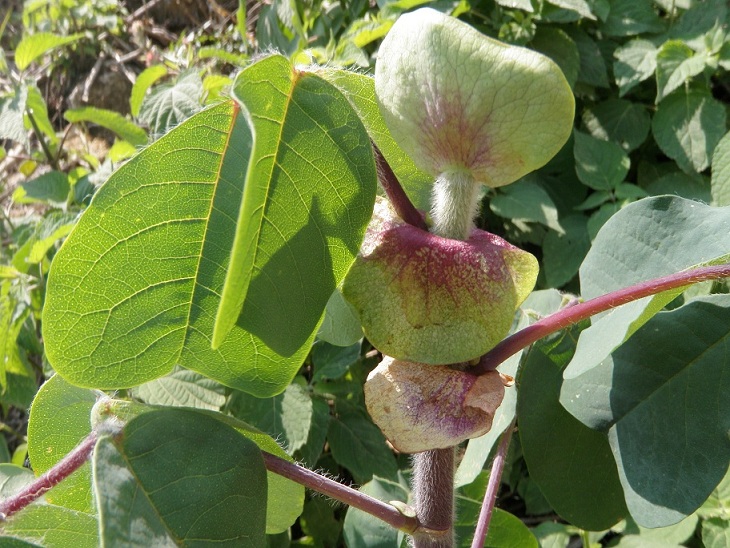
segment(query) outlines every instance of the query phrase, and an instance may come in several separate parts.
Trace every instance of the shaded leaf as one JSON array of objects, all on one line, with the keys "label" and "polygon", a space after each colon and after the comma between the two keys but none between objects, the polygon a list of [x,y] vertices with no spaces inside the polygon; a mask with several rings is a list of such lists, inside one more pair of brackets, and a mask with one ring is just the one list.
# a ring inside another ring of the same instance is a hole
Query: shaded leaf
[{"label": "shaded leaf", "polygon": [[327,437],[333,457],[339,464],[348,469],[359,483],[365,483],[371,479],[373,475],[388,478],[395,478],[397,471],[397,466],[393,454],[386,444],[384,436],[363,411],[341,400],[337,400],[336,415],[330,422]]},{"label": "shaded leaf", "polygon": [[177,367],[168,375],[133,388],[131,392],[134,397],[150,405],[158,405],[219,410],[225,402],[225,390],[224,386],[195,372]]},{"label": "shaded leaf", "polygon": [[663,100],[659,105],[652,121],[652,129],[656,142],[665,154],[676,161],[680,168],[687,173],[702,172],[709,166],[713,151],[726,131],[726,114],[725,107],[707,92],[681,89]]},{"label": "shaded leaf", "polygon": [[537,178],[531,174],[515,183],[502,188],[489,202],[490,209],[496,214],[506,218],[528,221],[538,222],[559,233],[563,230],[558,219],[558,211],[550,196],[539,183]]},{"label": "shaded leaf", "polygon": [[70,188],[68,181],[68,177],[65,173],[58,171],[50,171],[40,176],[21,184],[13,194],[13,200],[18,203],[49,202],[62,203],[67,201]]},{"label": "shaded leaf", "polygon": [[574,135],[574,151],[578,178],[586,185],[596,190],[611,190],[618,186],[624,179],[630,167],[630,160],[625,151],[616,143],[595,138],[576,131]]},{"label": "shaded leaf", "polygon": [[591,245],[587,230],[587,219],[581,215],[571,215],[561,220],[563,234],[553,231],[548,232],[543,243],[543,271],[545,278],[545,283],[550,287],[560,287],[572,279],[578,271],[581,263]]},{"label": "shaded leaf", "polygon": [[346,347],[335,346],[323,341],[318,341],[312,348],[312,360],[314,368],[314,372],[312,376],[312,383],[326,378],[331,379],[336,379],[345,374],[350,366],[359,359],[361,346],[359,341]]},{"label": "shaded leaf", "polygon": [[728,363],[727,347],[730,342],[730,295],[715,295],[696,299],[676,310],[660,313],[635,333],[632,338],[597,367],[563,383],[561,402],[575,416],[590,427],[607,431],[631,515],[641,526],[660,527],[676,523],[696,510],[707,498],[725,474],[730,456],[730,441],[727,436],[730,425],[730,400],[726,397],[730,384],[721,364]]},{"label": "shaded leaf", "polygon": [[[559,66],[570,86],[573,87],[578,77],[580,65],[580,55],[576,44],[573,40],[567,33],[560,29],[544,26],[540,26],[530,44],[531,48],[548,56]],[[581,0],[572,0],[566,4],[572,4],[579,8],[582,3],[587,10],[587,4]],[[588,18],[594,18],[591,13]]]},{"label": "shaded leaf", "polygon": [[582,120],[591,135],[595,138],[613,142],[619,144],[625,151],[630,152],[636,149],[646,140],[651,126],[649,116],[643,106],[626,100],[618,99],[610,99],[584,110]]},{"label": "shaded leaf", "polygon": [[356,310],[344,298],[339,288],[332,294],[326,305],[324,318],[317,334],[317,338],[330,344],[343,347],[347,347],[352,345],[359,341],[363,336],[362,328]]},{"label": "shaded leaf", "polygon": [[664,30],[664,23],[655,11],[651,0],[609,0],[610,9],[607,18],[599,28],[608,36],[631,36],[643,33],[657,33]]},{"label": "shaded leaf", "polygon": [[[646,191],[651,195],[657,196],[666,194],[670,194],[704,203],[706,204],[712,202],[711,187],[706,178],[696,174],[690,175],[680,171],[673,171],[657,178],[646,186]],[[730,201],[726,204],[712,204],[715,205],[730,205]]]},{"label": "shaded leaf", "polygon": [[653,75],[656,68],[656,64],[657,48],[652,42],[641,39],[636,39],[628,42],[614,51],[614,74],[616,83],[619,87],[619,97],[623,96],[629,91],[643,81],[649,78]]},{"label": "shaded leaf", "polygon": [[[404,535],[397,530],[370,514],[352,507],[347,510],[343,528],[343,537],[347,548],[392,548],[400,545],[399,541]],[[408,503],[409,491],[408,484],[399,473],[397,480],[391,480],[380,477],[375,477],[360,487],[361,492],[383,501],[398,501]]]},{"label": "shaded leaf", "polygon": [[577,46],[580,57],[580,64],[578,76],[578,81],[597,87],[608,88],[609,84],[607,67],[600,49],[592,37],[578,27],[573,27],[566,30]]},{"label": "shaded leaf", "polygon": [[95,494],[98,501],[101,536],[105,544],[111,546],[200,546],[213,544],[258,547],[264,544],[267,493],[266,472],[263,460],[256,445],[213,417],[190,410],[172,409],[144,413],[125,425],[123,437],[117,442],[107,437],[99,439],[93,458]]},{"label": "shaded leaf", "polygon": [[537,482],[542,493],[557,513],[573,525],[590,530],[603,530],[613,525],[626,515],[626,510],[621,485],[606,435],[590,429],[567,412],[558,401],[562,382],[561,367],[567,360],[556,358],[550,359],[538,348],[533,348],[522,368],[517,408],[521,446],[529,470],[530,478]]}]

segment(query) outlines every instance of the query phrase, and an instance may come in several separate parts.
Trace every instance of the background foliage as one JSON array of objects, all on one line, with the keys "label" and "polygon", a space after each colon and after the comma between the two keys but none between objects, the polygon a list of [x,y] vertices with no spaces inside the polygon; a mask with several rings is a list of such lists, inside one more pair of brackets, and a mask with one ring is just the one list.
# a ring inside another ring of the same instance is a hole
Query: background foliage
[{"label": "background foliage", "polygon": [[[296,63],[318,63],[331,67],[330,81],[337,83],[337,66],[371,72],[380,41],[400,13],[424,4],[458,16],[486,34],[546,53],[562,68],[574,92],[577,106],[573,137],[548,165],[511,186],[488,191],[480,218],[481,226],[536,254],[542,263],[538,289],[519,314],[515,325],[523,325],[565,304],[555,288],[588,298],[640,279],[711,261],[727,261],[727,234],[688,231],[680,222],[691,214],[706,219],[715,214],[703,205],[730,206],[730,136],[727,132],[727,109],[730,102],[730,14],[725,0],[534,0],[333,2],[276,0],[270,4],[183,2],[179,13],[118,1],[29,0],[0,15],[0,171],[3,214],[0,271],[0,344],[5,358],[0,364],[0,399],[5,437],[0,438],[0,461],[22,466],[29,454],[35,473],[43,472],[89,431],[88,416],[95,399],[91,391],[62,386],[60,376],[42,386],[25,435],[26,413],[42,382],[52,376],[40,334],[47,272],[56,252],[99,186],[141,147],[154,142],[188,118],[229,95],[235,75],[259,52],[277,49]],[[509,392],[493,433],[466,446],[457,477],[459,523],[467,532],[475,519],[486,479],[482,468],[495,438],[520,405],[520,435],[512,445],[500,505],[490,541],[495,546],[565,546],[581,532],[559,518],[595,532],[582,534],[583,544],[728,546],[730,482],[727,471],[726,409],[715,422],[714,443],[696,446],[700,455],[716,450],[711,473],[700,467],[696,498],[708,500],[676,525],[649,530],[628,519],[625,505],[652,506],[614,459],[622,429],[652,421],[636,412],[611,417],[577,405],[570,389],[582,375],[594,375],[589,384],[600,387],[607,373],[591,364],[576,341],[585,324],[543,343],[527,357],[518,397]],[[347,481],[354,481],[383,500],[407,499],[408,458],[393,453],[363,408],[362,383],[378,359],[337,292],[327,304],[327,316],[303,366],[280,396],[260,400],[183,368],[117,395],[138,403],[220,410],[275,437],[292,458]],[[283,486],[291,503],[269,511],[268,541],[272,546],[305,545],[394,546],[400,535],[368,517]],[[91,517],[90,469],[115,462],[110,457],[47,494],[46,504],[14,520],[5,531],[31,539],[39,522],[53,532],[43,539],[49,547],[85,538],[91,547],[98,541],[96,520]],[[630,345],[658,344],[647,332],[660,322],[690,326],[699,307],[716,306],[719,326],[727,325],[726,283],[705,283],[680,295],[666,295],[653,312],[669,305]],[[650,219],[675,207],[668,233],[685,235],[680,243],[696,252],[689,258],[662,257],[660,271],[643,268],[666,241]],[[633,321],[649,321],[645,305],[628,318],[604,317],[601,331],[620,345]],[[419,175],[406,163],[394,166],[419,207],[427,208],[428,195],[412,191]],[[697,357],[689,356],[686,371],[704,377],[706,390],[723,389]],[[652,398],[654,413],[668,413],[679,385],[659,382],[670,391]],[[17,466],[0,465],[6,487],[29,479]],[[617,263],[628,264],[622,279],[588,285]],[[653,526],[679,521],[682,507],[670,515],[651,509]],[[615,215],[611,238],[626,248],[613,249],[597,232]],[[696,202],[660,201],[630,205],[642,198],[670,194]],[[367,89],[350,89],[360,113],[367,113]],[[137,417],[164,432],[168,416]],[[190,430],[211,428],[204,415],[194,416]],[[652,474],[675,470],[669,467],[643,471],[641,481],[658,481]],[[247,481],[264,481],[261,470],[241,471]],[[104,448],[121,455],[138,449],[126,446]],[[667,335],[662,344],[687,339],[687,334]],[[566,447],[577,447],[569,467],[565,462]],[[626,367],[617,353],[611,371]],[[674,450],[671,446],[654,448],[660,457]],[[723,345],[728,332],[712,334]],[[700,443],[688,436],[681,447]],[[53,456],[40,449],[54,446]]]}]

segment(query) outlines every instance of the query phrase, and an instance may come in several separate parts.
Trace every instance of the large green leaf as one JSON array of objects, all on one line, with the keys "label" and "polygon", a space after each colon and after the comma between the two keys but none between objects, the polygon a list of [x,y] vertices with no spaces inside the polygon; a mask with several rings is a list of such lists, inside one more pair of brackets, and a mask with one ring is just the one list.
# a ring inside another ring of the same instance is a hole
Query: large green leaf
[{"label": "large green leaf", "polygon": [[[91,428],[90,419],[91,410],[96,401],[96,396],[92,391],[72,386],[56,374],[40,388],[31,408],[28,428],[29,458],[34,471],[38,476],[50,469],[90,433]],[[92,506],[90,480],[90,466],[85,464],[46,494],[46,500],[52,504],[87,513],[92,513]]]},{"label": "large green leaf", "polygon": [[374,202],[376,175],[367,133],[346,98],[333,86],[314,74],[293,69],[285,57],[273,56],[257,63],[243,72],[235,81],[234,90],[252,127],[253,145],[239,217],[233,248],[213,335],[213,346],[218,347],[235,324],[241,311],[240,325],[249,332],[259,335],[267,346],[285,355],[301,351],[303,341],[310,344],[330,296],[347,272],[358,251]]},{"label": "large green leaf", "polygon": [[[726,262],[730,257],[730,207],[716,208],[677,197],[664,196],[641,200],[627,206],[613,216],[601,229],[580,269],[581,294],[587,300],[630,285],[683,270],[696,265],[714,262]],[[565,372],[565,377],[570,378],[596,366],[643,324],[679,294],[682,288],[643,299],[617,308],[593,321],[593,325],[581,333],[575,355]]]},{"label": "large green leaf", "polygon": [[612,526],[627,514],[620,482],[606,434],[592,430],[573,417],[560,405],[558,398],[562,381],[561,368],[566,359],[547,357],[540,348],[533,348],[523,366],[518,394],[518,417],[520,441],[531,479],[537,483],[542,493],[556,512],[573,525],[590,530],[602,530]]},{"label": "large green leaf", "polygon": [[95,490],[98,503],[102,546],[249,546],[257,548],[264,544],[266,516],[267,483],[264,462],[256,445],[225,424],[208,415],[188,410],[177,409],[157,411],[143,414],[128,423],[118,442],[104,436],[97,444],[93,457]]},{"label": "large green leaf", "polygon": [[730,459],[730,398],[730,377],[727,373],[730,341],[730,295],[714,295],[694,300],[679,309],[660,313],[645,325],[598,367],[563,383],[562,402],[573,415],[594,429],[607,430],[630,512],[638,523],[647,527],[660,527],[676,523],[696,510],[707,498],[723,477]]},{"label": "large green leaf", "polygon": [[[126,163],[99,191],[51,265],[44,315],[44,334],[49,360],[59,372],[75,384],[105,388],[129,387],[163,376],[177,364],[263,398],[283,391],[307,355],[327,301],[357,253],[371,211],[375,192],[375,171],[367,135],[345,98],[333,87],[312,74],[295,72],[282,57],[271,57],[243,71],[237,93],[244,95],[246,86],[262,85],[247,99],[267,130],[257,129],[256,166],[247,171],[253,137],[247,120],[233,101],[223,103],[197,114]],[[238,218],[240,223],[236,252],[239,258],[244,245],[254,245],[246,271],[234,271],[250,281],[242,311],[226,304],[236,324],[216,351],[211,348],[215,319],[220,303]],[[289,81],[291,95],[269,88],[269,81],[284,85]],[[267,102],[271,102],[272,122],[264,121]],[[274,123],[274,110],[287,114]]]}]

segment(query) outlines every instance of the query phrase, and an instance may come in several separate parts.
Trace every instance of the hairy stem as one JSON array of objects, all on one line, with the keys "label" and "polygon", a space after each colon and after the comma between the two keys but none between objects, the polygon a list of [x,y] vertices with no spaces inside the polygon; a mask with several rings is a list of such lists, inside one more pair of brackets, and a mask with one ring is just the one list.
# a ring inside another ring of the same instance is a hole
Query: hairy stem
[{"label": "hairy stem", "polygon": [[413,477],[412,488],[416,514],[422,526],[421,532],[416,532],[413,536],[413,544],[415,548],[451,548],[454,544],[453,522],[454,506],[454,448],[427,451],[413,455]]},{"label": "hairy stem", "polygon": [[612,292],[561,310],[544,318],[504,339],[481,358],[479,364],[469,371],[478,375],[493,370],[508,358],[540,339],[594,315],[633,301],[665,291],[680,288],[703,281],[730,277],[730,264],[702,267],[654,279]]},{"label": "hairy stem", "polygon": [[320,475],[296,464],[271,454],[262,451],[265,465],[267,470],[280,475],[334,499],[366,512],[382,520],[395,528],[410,533],[418,529],[420,521],[415,517],[405,515],[394,506],[383,502],[368,495]]},{"label": "hairy stem", "polygon": [[480,199],[480,193],[481,185],[475,181],[471,174],[467,172],[454,171],[456,172],[445,172],[438,177],[433,188],[433,202],[431,215],[433,219],[434,225],[431,231],[442,237],[460,240],[467,240],[473,228],[473,221],[476,214]]},{"label": "hairy stem", "polygon": [[513,432],[515,422],[514,418],[510,424],[502,435],[496,456],[493,461],[486,492],[481,509],[480,514],[472,543],[472,548],[482,548],[488,532],[504,468],[507,453]]},{"label": "hairy stem", "polygon": [[39,477],[16,494],[6,499],[0,503],[0,517],[4,519],[21,510],[81,467],[89,459],[97,440],[97,433],[93,430],[80,444],[58,462],[55,466]]},{"label": "hairy stem", "polygon": [[374,153],[379,182],[386,193],[391,204],[399,217],[405,222],[424,231],[428,230],[425,220],[409,199],[389,164],[375,143],[371,141]]}]

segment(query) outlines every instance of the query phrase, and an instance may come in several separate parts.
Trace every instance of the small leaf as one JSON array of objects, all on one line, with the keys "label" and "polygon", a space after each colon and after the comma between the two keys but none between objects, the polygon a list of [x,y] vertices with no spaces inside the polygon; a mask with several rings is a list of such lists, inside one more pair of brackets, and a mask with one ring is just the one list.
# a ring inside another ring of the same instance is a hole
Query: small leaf
[{"label": "small leaf", "polygon": [[[63,507],[46,504],[34,504],[27,507],[21,512],[15,514],[3,522],[3,533],[31,541],[39,542],[44,548],[98,548],[99,544],[98,523],[96,516]],[[5,548],[5,539],[1,538],[0,541]]]},{"label": "small leaf", "polygon": [[5,499],[15,495],[34,480],[35,476],[31,470],[27,468],[13,464],[3,462],[0,466],[0,499]]},{"label": "small leaf", "polygon": [[235,416],[276,438],[290,455],[306,443],[312,423],[313,411],[312,399],[308,391],[302,386],[296,382],[289,385],[284,392],[272,398],[262,399],[239,393],[228,408]]},{"label": "small leaf", "polygon": [[331,296],[326,305],[324,318],[317,334],[317,338],[330,344],[343,347],[347,347],[356,344],[363,336],[362,328],[356,310],[344,298],[338,287]]},{"label": "small leaf", "polygon": [[730,545],[730,519],[713,518],[703,521],[701,525],[703,546],[707,548],[724,548]]},{"label": "small leaf", "polygon": [[95,493],[99,508],[100,532],[105,544],[116,546],[169,546],[222,543],[256,547],[264,546],[266,515],[267,483],[264,462],[256,445],[213,417],[190,410],[169,409],[144,413],[127,424],[119,442],[105,436],[99,440],[93,456]]},{"label": "small leaf", "polygon": [[0,98],[0,138],[13,140],[26,146],[28,145],[28,133],[25,127],[24,120],[24,115],[27,99],[27,89],[22,87],[15,94],[8,97]]},{"label": "small leaf", "polygon": [[636,35],[644,33],[657,33],[664,30],[664,22],[654,10],[651,0],[609,0],[610,10],[607,18],[603,24],[599,26],[600,30],[607,35],[619,37]]},{"label": "small leaf", "polygon": [[627,152],[631,152],[640,146],[645,140],[649,133],[651,125],[649,116],[643,106],[626,100],[618,99],[610,99],[584,110],[582,120],[591,135],[596,138],[617,143]]},{"label": "small leaf", "polygon": [[573,133],[575,138],[574,147],[577,177],[586,185],[596,190],[611,190],[618,186],[625,178],[630,166],[630,159],[624,150],[614,142],[600,140],[577,131]]},{"label": "small leaf", "polygon": [[697,54],[683,42],[678,40],[671,40],[664,43],[656,55],[657,67],[656,71],[657,85],[657,95],[656,102],[658,103],[672,92],[684,84],[693,77],[703,72],[706,66],[708,59],[705,55]]},{"label": "small leaf", "polygon": [[[391,548],[402,545],[397,541],[404,535],[369,513],[349,506],[343,525],[343,537],[347,548]],[[392,501],[396,500],[404,503],[408,501],[409,493],[408,484],[399,473],[396,481],[375,477],[360,487],[359,491],[383,501]]]},{"label": "small leaf", "polygon": [[39,57],[48,52],[56,48],[73,43],[84,37],[82,33],[64,36],[56,35],[46,32],[39,32],[25,35],[17,46],[15,52],[15,63],[19,70],[23,71],[34,61]]},{"label": "small leaf", "polygon": [[323,341],[318,341],[312,348],[311,354],[314,370],[311,381],[315,383],[323,379],[335,379],[339,378],[346,373],[349,367],[359,359],[361,346],[359,341],[347,347],[335,346]]},{"label": "small leaf", "polygon": [[375,475],[387,478],[395,478],[397,471],[397,466],[394,456],[386,444],[385,439],[380,431],[360,409],[343,401],[337,400],[336,416],[330,423],[327,437],[333,456],[337,463],[348,469],[358,483],[366,483]]},{"label": "small leaf", "polygon": [[[570,36],[560,29],[544,26],[540,26],[537,31],[534,38],[530,43],[531,48],[542,53],[552,59],[560,68],[570,86],[573,87],[577,79],[580,66],[580,56],[579,51],[575,43]],[[582,0],[578,0],[575,4],[585,4]],[[593,19],[592,13],[588,17]]]},{"label": "small leaf", "polygon": [[719,142],[714,151],[712,162],[712,168],[711,189],[713,205],[720,206],[726,206],[730,205],[730,131]]},{"label": "small leaf", "polygon": [[68,181],[68,177],[65,173],[58,171],[50,171],[40,176],[21,184],[13,194],[13,201],[20,203],[47,202],[63,203],[67,201],[70,188]]},{"label": "small leaf", "polygon": [[[94,392],[70,385],[56,374],[40,388],[31,408],[28,428],[29,458],[34,471],[38,476],[50,469],[90,433],[91,427],[89,419],[92,408],[97,400]],[[49,503],[88,513],[92,513],[92,506],[90,482],[90,466],[85,464],[44,496]]]},{"label": "small leaf", "polygon": [[589,34],[577,27],[567,28],[566,31],[575,43],[578,49],[580,57],[580,64],[578,76],[578,81],[593,86],[604,88],[609,88],[608,73],[604,59],[600,49],[597,44]]},{"label": "small leaf", "polygon": [[120,137],[136,146],[141,146],[147,144],[147,136],[144,130],[117,112],[93,107],[81,107],[74,109],[69,109],[64,114],[64,118],[71,123],[86,122],[90,122],[101,126],[114,132]]},{"label": "small leaf", "polygon": [[560,233],[563,230],[558,220],[558,211],[550,196],[539,183],[537,177],[532,175],[528,175],[522,179],[501,189],[489,202],[490,209],[499,216],[506,218],[540,223]]},{"label": "small leaf", "polygon": [[614,72],[616,84],[619,86],[619,97],[623,96],[629,91],[643,81],[651,77],[654,73],[656,69],[656,64],[657,48],[653,43],[642,39],[636,39],[628,42],[614,52]]},{"label": "small leaf", "polygon": [[138,75],[131,92],[130,97],[130,112],[135,118],[139,115],[141,106],[144,100],[146,93],[151,86],[161,78],[168,74],[167,68],[163,65],[152,65],[144,70]]},{"label": "small leaf", "polygon": [[730,388],[728,377],[718,365],[726,362],[730,334],[727,329],[730,319],[730,296],[712,295],[696,299],[678,309],[660,313],[645,325],[598,367],[563,382],[561,401],[570,412],[590,427],[607,431],[631,515],[641,525],[652,528],[670,525],[693,513],[707,498],[725,474],[730,456],[730,441],[727,436],[730,425],[730,401],[726,396]]},{"label": "small leaf", "polygon": [[545,284],[550,287],[558,288],[570,281],[576,274],[584,257],[591,245],[587,230],[587,219],[581,215],[571,215],[561,220],[562,233],[552,231],[548,232],[543,243]]},{"label": "small leaf", "polygon": [[592,2],[584,0],[548,0],[550,4],[564,9],[573,11],[577,13],[582,17],[591,20],[595,20],[596,18],[591,9]]},{"label": "small leaf", "polygon": [[48,109],[44,99],[40,91],[36,85],[26,85],[27,89],[26,116],[32,115],[36,124],[43,134],[48,138],[50,142],[54,144],[58,143],[59,139],[48,115]]},{"label": "small leaf", "polygon": [[152,89],[151,93],[145,96],[140,106],[138,118],[148,125],[153,139],[165,134],[171,129],[201,110],[201,101],[203,90],[202,80],[196,70],[190,70],[179,75],[176,81],[171,84],[162,84]]},{"label": "small leaf", "polygon": [[652,122],[652,130],[657,143],[665,154],[676,161],[680,168],[687,173],[698,173],[703,171],[709,166],[713,151],[726,131],[726,114],[725,107],[707,92],[681,89],[663,100],[659,105]]},{"label": "small leaf", "polygon": [[150,405],[156,405],[218,410],[225,404],[225,390],[224,386],[195,372],[177,367],[168,375],[133,388],[131,392],[134,397]]}]

